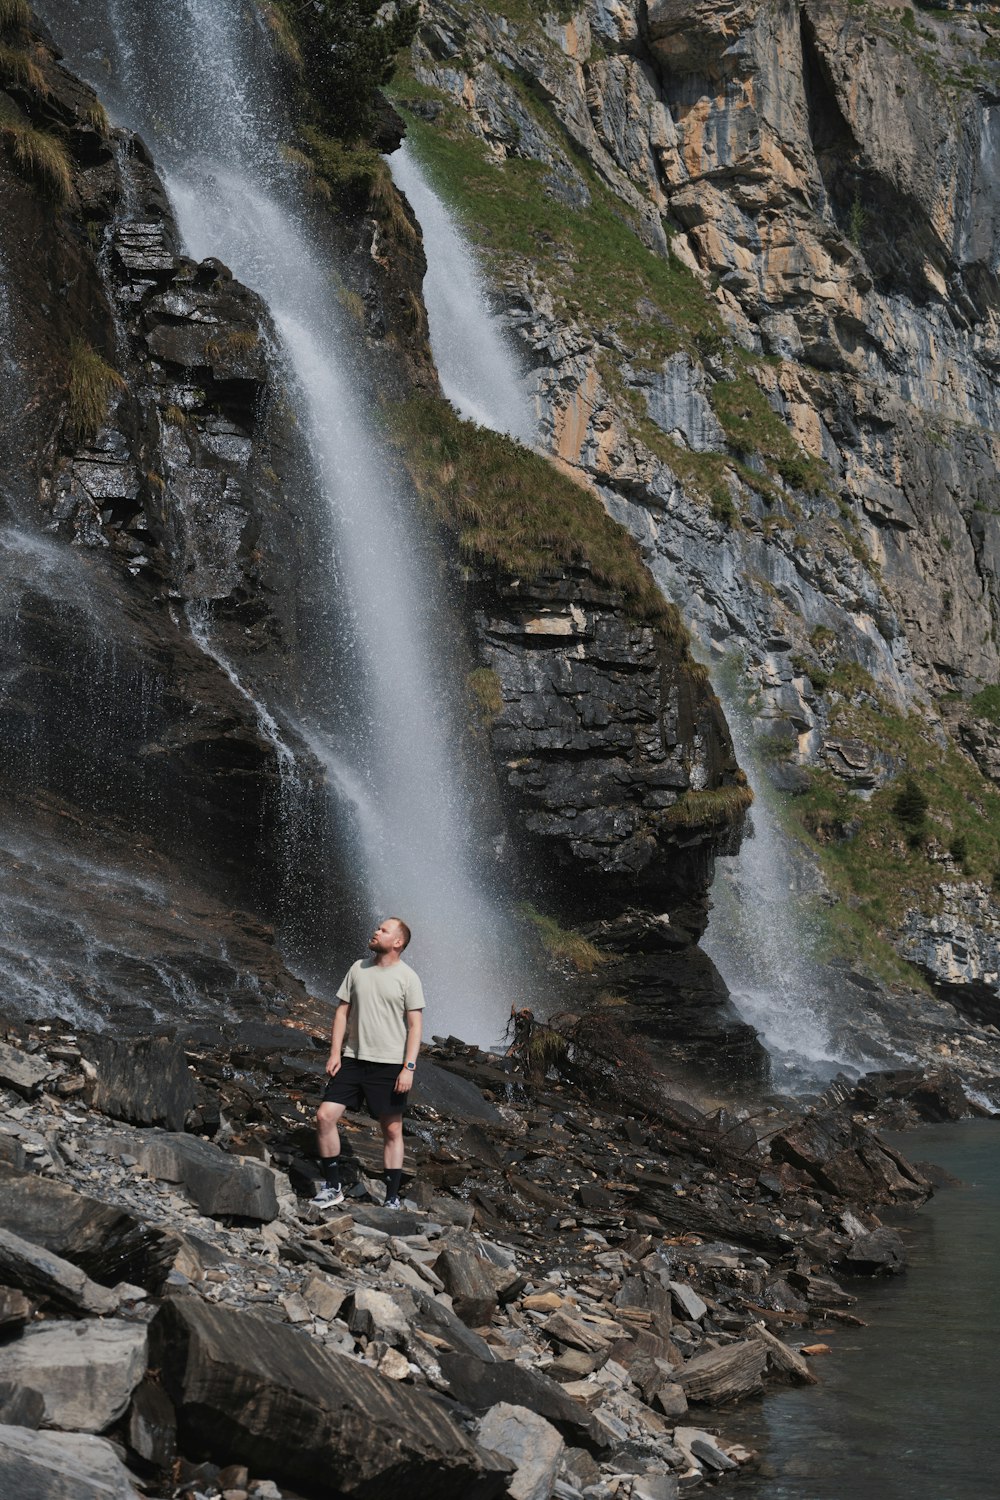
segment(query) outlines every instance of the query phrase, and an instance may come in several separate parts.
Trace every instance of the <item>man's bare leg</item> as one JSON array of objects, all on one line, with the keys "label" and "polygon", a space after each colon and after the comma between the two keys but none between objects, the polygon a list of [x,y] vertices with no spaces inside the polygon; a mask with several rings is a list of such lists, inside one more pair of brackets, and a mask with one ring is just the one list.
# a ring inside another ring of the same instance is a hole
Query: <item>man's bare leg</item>
[{"label": "man's bare leg", "polygon": [[346,1106],[338,1103],[324,1102],[319,1105],[317,1112],[317,1135],[318,1153],[321,1158],[339,1157],[341,1148],[338,1124],[346,1111]]},{"label": "man's bare leg", "polygon": [[341,1145],[338,1124],[347,1107],[343,1104],[324,1101],[317,1109],[317,1142],[320,1165],[324,1179],[324,1184],[316,1196],[318,1207],[335,1206],[344,1200],[339,1174]]},{"label": "man's bare leg", "polygon": [[387,1193],[387,1202],[398,1202],[404,1157],[403,1123],[401,1114],[397,1113],[380,1117],[379,1122],[383,1136],[383,1155]]}]

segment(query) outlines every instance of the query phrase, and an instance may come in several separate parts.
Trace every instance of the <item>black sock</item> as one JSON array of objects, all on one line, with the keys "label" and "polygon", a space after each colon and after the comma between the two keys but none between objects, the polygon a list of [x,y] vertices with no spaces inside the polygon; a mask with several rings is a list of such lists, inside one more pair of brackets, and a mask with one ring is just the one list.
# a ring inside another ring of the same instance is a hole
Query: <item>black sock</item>
[{"label": "black sock", "polygon": [[339,1156],[319,1158],[319,1163],[325,1179],[326,1184],[336,1190],[340,1188]]},{"label": "black sock", "polygon": [[386,1169],[385,1174],[387,1193],[387,1198],[398,1198],[400,1193],[401,1181],[403,1169]]}]

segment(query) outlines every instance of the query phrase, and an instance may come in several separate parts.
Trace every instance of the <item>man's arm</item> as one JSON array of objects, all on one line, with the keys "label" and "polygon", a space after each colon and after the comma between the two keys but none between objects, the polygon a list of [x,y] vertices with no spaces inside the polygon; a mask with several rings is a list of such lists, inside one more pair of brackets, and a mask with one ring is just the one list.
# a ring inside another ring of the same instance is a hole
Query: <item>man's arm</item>
[{"label": "man's arm", "polygon": [[406,1064],[417,1062],[422,1034],[422,1009],[406,1011],[406,1022],[407,1034],[404,1065],[397,1078],[394,1091],[404,1093],[411,1089],[414,1073]]},{"label": "man's arm", "polygon": [[334,1016],[331,1033],[331,1048],[325,1071],[332,1078],[340,1069],[342,1060],[341,1053],[346,1032],[350,1009],[350,1001],[342,1001],[338,1005]]}]

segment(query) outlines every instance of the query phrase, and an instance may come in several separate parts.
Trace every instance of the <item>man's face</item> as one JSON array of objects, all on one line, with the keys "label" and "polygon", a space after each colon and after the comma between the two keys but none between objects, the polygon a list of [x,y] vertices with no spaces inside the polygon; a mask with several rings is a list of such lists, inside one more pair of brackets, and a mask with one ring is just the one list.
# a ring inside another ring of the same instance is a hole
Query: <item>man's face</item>
[{"label": "man's face", "polygon": [[385,953],[390,952],[402,945],[402,936],[396,923],[390,919],[386,919],[375,931],[369,941],[369,950],[376,953]]}]

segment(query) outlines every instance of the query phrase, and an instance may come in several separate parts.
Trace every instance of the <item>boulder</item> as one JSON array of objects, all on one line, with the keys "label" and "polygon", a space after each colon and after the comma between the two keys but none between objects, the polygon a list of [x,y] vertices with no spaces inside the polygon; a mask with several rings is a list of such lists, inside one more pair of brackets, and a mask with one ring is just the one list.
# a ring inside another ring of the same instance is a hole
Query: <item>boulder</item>
[{"label": "boulder", "polygon": [[470,1327],[480,1327],[489,1324],[497,1308],[498,1296],[494,1280],[483,1263],[473,1250],[464,1245],[451,1242],[439,1255],[434,1265],[434,1270],[451,1296],[455,1312],[460,1319]]},{"label": "boulder", "polygon": [[181,1133],[150,1130],[125,1137],[118,1143],[130,1154],[134,1154],[145,1172],[158,1179],[181,1184],[201,1212],[211,1217],[235,1217],[270,1222],[277,1217],[278,1209],[273,1172],[260,1162],[232,1156],[210,1142]]},{"label": "boulder", "polygon": [[36,1389],[44,1397],[44,1425],[80,1432],[100,1432],[126,1411],[132,1392],[145,1372],[147,1340],[145,1327],[122,1320],[109,1319],[102,1321],[40,1323],[27,1328],[16,1342],[0,1347],[0,1380]]},{"label": "boulder", "polygon": [[466,1326],[444,1302],[440,1301],[430,1292],[422,1293],[416,1289],[409,1290],[417,1309],[414,1320],[416,1326],[433,1336],[445,1341],[454,1351],[471,1355],[490,1364],[495,1360],[490,1347],[482,1337]]},{"label": "boulder", "polygon": [[26,1098],[32,1097],[39,1091],[44,1080],[53,1074],[54,1068],[47,1058],[28,1054],[4,1042],[0,1042],[0,1087],[9,1088]]},{"label": "boulder", "polygon": [[503,1123],[498,1109],[484,1097],[481,1091],[473,1082],[437,1065],[425,1058],[421,1058],[415,1077],[414,1099],[417,1103],[430,1106],[440,1115],[458,1123],[481,1122],[492,1124]]},{"label": "boulder", "polygon": [[906,1263],[906,1254],[902,1238],[896,1231],[881,1226],[873,1230],[856,1235],[842,1255],[839,1263],[844,1270],[859,1274],[894,1274],[904,1271]]},{"label": "boulder", "polygon": [[766,1349],[757,1339],[739,1341],[696,1356],[677,1372],[676,1381],[682,1386],[688,1401],[701,1402],[711,1405],[719,1405],[739,1399],[762,1388],[762,1374],[767,1358]]},{"label": "boulder", "polygon": [[703,1300],[688,1284],[675,1281],[670,1281],[669,1287],[674,1303],[681,1317],[687,1321],[700,1322],[705,1316],[708,1310],[707,1305]]},{"label": "boulder", "polygon": [[77,1433],[39,1433],[26,1426],[0,1425],[0,1494],[12,1500],[143,1500],[111,1442]]},{"label": "boulder", "polygon": [[89,1093],[92,1106],[107,1116],[142,1126],[161,1125],[172,1131],[183,1131],[187,1115],[196,1105],[196,1091],[183,1048],[176,1041],[164,1036],[147,1038],[131,1037],[127,1039],[102,1034],[88,1038],[87,1051],[97,1071]]},{"label": "boulder", "polygon": [[526,1407],[499,1403],[484,1416],[479,1427],[479,1442],[485,1448],[511,1461],[515,1467],[506,1491],[513,1500],[549,1500],[565,1446],[562,1437],[544,1418]]},{"label": "boulder", "polygon": [[721,1448],[713,1435],[700,1429],[685,1427],[679,1427],[674,1430],[673,1442],[687,1460],[711,1471],[719,1473],[734,1469],[736,1465]]},{"label": "boulder", "polygon": [[395,1347],[402,1346],[407,1339],[409,1328],[406,1312],[400,1302],[390,1294],[370,1288],[359,1288],[347,1298],[344,1308],[344,1316],[351,1331],[370,1340],[377,1340]]},{"label": "boulder", "polygon": [[123,1280],[155,1292],[161,1287],[176,1253],[176,1244],[160,1230],[143,1224],[123,1210],[94,1200],[65,1186],[0,1162],[0,1226],[79,1266],[93,1280],[108,1286]]},{"label": "boulder", "polygon": [[271,1476],[279,1485],[370,1500],[400,1492],[412,1500],[488,1500],[503,1493],[502,1476],[489,1468],[459,1428],[426,1394],[382,1377],[356,1360],[332,1353],[291,1327],[190,1299],[168,1299],[150,1327],[152,1359],[161,1372],[161,1384],[177,1410],[180,1441],[185,1452],[209,1454],[216,1463],[243,1462],[254,1472]]},{"label": "boulder", "polygon": [[581,1442],[590,1432],[588,1415],[562,1387],[542,1372],[513,1361],[496,1361],[489,1365],[469,1356],[441,1351],[438,1362],[453,1395],[474,1412],[483,1413],[500,1404],[528,1408],[556,1427],[568,1441]]},{"label": "boulder", "polygon": [[114,1293],[90,1279],[82,1270],[52,1253],[4,1229],[0,1229],[0,1280],[29,1294],[39,1302],[68,1312],[101,1314],[111,1312],[118,1303]]},{"label": "boulder", "polygon": [[672,1294],[663,1285],[657,1277],[646,1270],[638,1275],[627,1277],[614,1298],[614,1304],[627,1317],[632,1310],[649,1313],[650,1326],[655,1333],[663,1337],[669,1336],[672,1324]]},{"label": "boulder", "polygon": [[932,1188],[917,1168],[858,1122],[833,1113],[808,1115],[771,1139],[770,1150],[773,1160],[787,1163],[809,1174],[822,1189],[849,1200],[866,1203],[921,1202],[928,1196]]},{"label": "boulder", "polygon": [[146,1379],[135,1390],[128,1413],[127,1436],[130,1448],[144,1460],[161,1469],[169,1468],[176,1452],[176,1417],[172,1404],[160,1386]]}]

